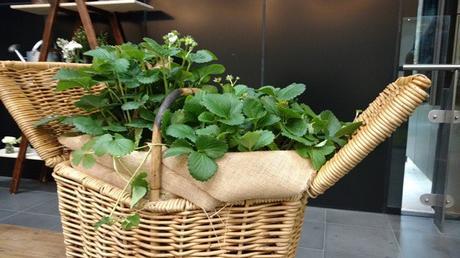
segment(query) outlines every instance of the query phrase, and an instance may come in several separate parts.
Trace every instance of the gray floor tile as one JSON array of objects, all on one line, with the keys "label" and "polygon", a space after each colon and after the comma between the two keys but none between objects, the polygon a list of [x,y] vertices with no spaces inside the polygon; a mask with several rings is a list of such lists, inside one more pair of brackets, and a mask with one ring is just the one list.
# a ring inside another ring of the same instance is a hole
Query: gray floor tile
[{"label": "gray floor tile", "polygon": [[59,216],[58,200],[57,197],[55,197],[37,206],[32,207],[25,210],[23,211],[30,213],[34,213],[52,215]]},{"label": "gray floor tile", "polygon": [[326,256],[332,257],[330,253],[343,253],[343,254],[367,257],[397,257],[398,251],[398,247],[392,231],[390,229],[376,228],[357,226],[334,224],[327,224],[326,233]]},{"label": "gray floor tile", "polygon": [[439,232],[433,222],[433,218],[423,217],[409,216],[387,215],[387,217],[394,231],[410,231],[428,233],[436,235],[439,235]]},{"label": "gray floor tile", "polygon": [[321,250],[305,248],[298,248],[297,251],[296,258],[323,258],[323,251]]},{"label": "gray floor tile", "polygon": [[348,225],[365,226],[372,227],[385,228],[389,228],[390,226],[387,219],[384,214],[373,213],[342,210],[328,209],[326,211],[326,223],[332,223]]},{"label": "gray floor tile", "polygon": [[304,220],[309,221],[321,222],[325,222],[325,210],[324,208],[310,207],[307,206],[305,213]]},{"label": "gray floor tile", "polygon": [[362,255],[354,253],[349,253],[337,251],[326,251],[324,257],[327,258],[389,258],[394,256],[378,256],[366,254],[367,255]]},{"label": "gray floor tile", "polygon": [[437,236],[430,234],[426,233],[422,233],[418,231],[404,231],[400,232],[396,232],[396,237],[399,243],[401,253],[400,258],[458,258],[460,253],[460,239]]},{"label": "gray floor tile", "polygon": [[44,215],[28,213],[21,212],[7,218],[1,221],[2,224],[8,224],[17,225],[36,228],[47,229],[52,230],[58,227],[60,220],[58,216]]},{"label": "gray floor tile", "polygon": [[15,211],[4,210],[0,210],[0,221],[3,220],[8,217],[16,213]]},{"label": "gray floor tile", "polygon": [[460,220],[446,220],[444,223],[443,233],[442,235],[449,237],[456,238],[460,238]]},{"label": "gray floor tile", "polygon": [[303,226],[301,238],[299,245],[299,246],[304,248],[319,249],[321,250],[324,249],[324,236],[325,224],[320,222],[317,222],[305,221]]},{"label": "gray floor tile", "polygon": [[19,211],[33,207],[50,200],[56,197],[56,194],[52,193],[45,192],[39,191],[34,191],[22,192],[15,194],[10,194],[7,188],[0,188],[0,209],[8,210],[12,210]]},{"label": "gray floor tile", "polygon": [[[19,190],[20,192],[31,191],[41,191],[52,192],[56,192],[56,183],[53,181],[42,183],[37,180],[31,179],[21,178],[19,186]],[[11,177],[0,176],[0,188],[9,188],[10,180],[11,182]]]}]

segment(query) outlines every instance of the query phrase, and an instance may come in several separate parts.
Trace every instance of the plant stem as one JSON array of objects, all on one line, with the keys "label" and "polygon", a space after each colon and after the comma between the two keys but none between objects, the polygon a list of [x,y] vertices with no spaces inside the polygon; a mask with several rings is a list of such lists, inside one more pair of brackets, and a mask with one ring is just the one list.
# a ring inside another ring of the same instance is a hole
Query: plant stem
[{"label": "plant stem", "polygon": [[152,150],[152,149],[150,146],[149,150],[144,157],[140,164],[130,178],[117,199],[117,200],[109,215],[109,217],[112,217],[114,212],[115,212],[116,208],[120,202],[124,192],[126,192],[126,191],[128,187],[139,171],[149,156]]}]

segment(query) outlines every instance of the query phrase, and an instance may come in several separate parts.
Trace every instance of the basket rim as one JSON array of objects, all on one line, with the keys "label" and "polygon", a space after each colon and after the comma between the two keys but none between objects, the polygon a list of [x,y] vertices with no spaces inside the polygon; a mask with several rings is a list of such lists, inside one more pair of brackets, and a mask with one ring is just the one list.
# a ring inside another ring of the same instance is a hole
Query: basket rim
[{"label": "basket rim", "polygon": [[11,60],[1,60],[0,62],[0,66],[5,67],[23,68],[22,69],[28,68],[43,69],[47,69],[57,67],[73,67],[77,68],[84,67],[88,67],[91,65],[89,64],[77,63],[55,62],[26,62]]},{"label": "basket rim", "polygon": [[[105,182],[90,176],[70,166],[70,161],[67,160],[56,165],[53,172],[53,176],[56,180],[69,183],[73,182],[74,183],[80,184],[110,198],[115,200],[121,196],[120,203],[128,207],[129,207],[131,199],[127,192],[122,192],[122,190]],[[177,212],[198,210],[202,211],[202,208],[183,198],[181,197],[167,200],[149,201],[145,201],[143,210],[152,212],[165,213],[170,213]],[[298,195],[286,198],[272,199],[254,199],[228,203],[223,203],[215,208],[216,211],[227,207],[253,205],[267,205],[276,202],[297,202],[304,198],[307,192],[305,192]]]}]

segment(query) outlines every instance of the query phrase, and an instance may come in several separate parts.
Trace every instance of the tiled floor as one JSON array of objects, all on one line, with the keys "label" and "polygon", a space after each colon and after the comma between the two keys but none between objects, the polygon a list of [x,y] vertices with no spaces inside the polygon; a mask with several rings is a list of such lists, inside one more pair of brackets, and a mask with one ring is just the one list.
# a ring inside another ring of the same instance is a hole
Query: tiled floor
[{"label": "tiled floor", "polygon": [[[306,212],[304,227],[297,257],[302,258],[450,258],[460,258],[460,223],[451,221],[446,234],[440,233],[429,218],[390,215],[319,208],[309,207]],[[7,188],[10,178],[0,177],[0,224],[12,224],[61,231],[59,218],[54,184],[41,184],[35,181],[25,180],[21,183],[21,192],[15,195],[10,195]]]}]

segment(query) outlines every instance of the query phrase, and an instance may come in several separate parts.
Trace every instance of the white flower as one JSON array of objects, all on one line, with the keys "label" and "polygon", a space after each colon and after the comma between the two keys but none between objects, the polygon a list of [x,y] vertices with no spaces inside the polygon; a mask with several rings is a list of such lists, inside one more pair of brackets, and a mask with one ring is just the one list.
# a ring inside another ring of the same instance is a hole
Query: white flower
[{"label": "white flower", "polygon": [[10,144],[13,145],[17,143],[19,141],[14,137],[10,136],[6,136],[2,139],[2,143],[6,144]]},{"label": "white flower", "polygon": [[227,81],[231,82],[234,78],[232,75],[227,75],[226,78]]},{"label": "white flower", "polygon": [[77,42],[73,40],[69,42],[64,46],[63,50],[64,49],[70,51],[74,51],[76,49],[81,49],[82,47],[82,45]]},{"label": "white flower", "polygon": [[184,40],[184,44],[187,46],[189,46],[193,47],[197,46],[197,42],[190,36],[186,36],[183,40]]},{"label": "white flower", "polygon": [[173,44],[178,40],[178,36],[175,33],[171,32],[167,34],[166,37],[167,41],[171,44]]},{"label": "white flower", "polygon": [[213,82],[218,83],[222,82],[221,81],[221,77],[217,77],[213,79]]}]

